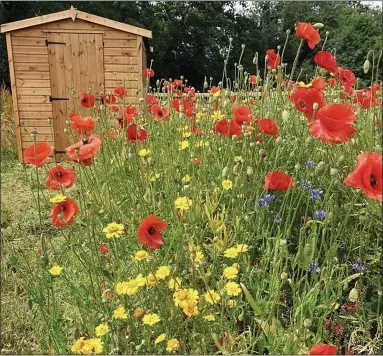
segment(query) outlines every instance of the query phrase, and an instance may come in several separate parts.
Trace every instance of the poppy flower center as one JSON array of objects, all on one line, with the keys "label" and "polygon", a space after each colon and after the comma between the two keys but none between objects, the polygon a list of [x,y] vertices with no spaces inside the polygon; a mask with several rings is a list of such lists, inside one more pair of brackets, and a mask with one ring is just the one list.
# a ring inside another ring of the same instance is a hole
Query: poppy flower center
[{"label": "poppy flower center", "polygon": [[154,227],[152,225],[148,230],[149,235],[153,235],[155,232],[156,231]]},{"label": "poppy flower center", "polygon": [[56,177],[59,178],[62,176],[62,173],[58,172],[57,174],[56,172]]},{"label": "poppy flower center", "polygon": [[306,104],[304,100],[302,98],[300,101],[299,99],[298,105],[299,105],[301,109],[305,109],[306,108]]},{"label": "poppy flower center", "polygon": [[87,144],[88,143],[88,139],[87,138],[83,138],[82,140],[83,144]]},{"label": "poppy flower center", "polygon": [[373,175],[371,175],[370,178],[370,183],[372,187],[377,185],[378,182],[377,181]]}]

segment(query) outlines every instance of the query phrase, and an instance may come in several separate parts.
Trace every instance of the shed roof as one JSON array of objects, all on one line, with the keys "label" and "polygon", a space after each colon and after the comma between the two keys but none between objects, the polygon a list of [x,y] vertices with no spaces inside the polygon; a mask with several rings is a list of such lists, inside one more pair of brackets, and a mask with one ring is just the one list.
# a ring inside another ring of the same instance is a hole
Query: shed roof
[{"label": "shed roof", "polygon": [[108,27],[116,29],[121,31],[135,34],[144,37],[148,38],[152,38],[152,31],[127,24],[126,24],[95,15],[80,11],[71,6],[69,10],[54,13],[35,17],[14,22],[4,24],[0,25],[0,33],[4,33],[12,31],[30,27],[40,25],[46,23],[58,21],[70,18],[74,21],[76,18]]}]

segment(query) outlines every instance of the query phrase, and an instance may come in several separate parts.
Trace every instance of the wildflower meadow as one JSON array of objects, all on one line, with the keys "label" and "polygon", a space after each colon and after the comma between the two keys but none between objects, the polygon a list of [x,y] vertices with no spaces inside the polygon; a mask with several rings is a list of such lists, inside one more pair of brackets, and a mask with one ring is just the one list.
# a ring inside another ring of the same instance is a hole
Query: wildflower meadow
[{"label": "wildflower meadow", "polygon": [[[335,56],[326,46],[327,35],[323,25],[301,22],[287,35],[284,45],[254,56],[252,67],[241,64],[242,53],[234,53],[229,39],[221,79],[205,79],[203,94],[188,86],[186,78],[156,79],[155,60],[145,71],[146,87],[136,104],[125,101],[129,89],[117,88],[111,93],[84,92],[63,133],[71,138],[64,162],[47,162],[54,150],[46,143],[37,141],[27,149],[20,174],[25,177],[35,218],[36,243],[26,250],[10,239],[2,241],[3,253],[7,255],[6,273],[13,274],[16,286],[22,290],[30,332],[36,346],[33,352],[47,354],[344,354],[378,354],[382,352],[381,205],[382,199],[382,92],[379,74],[382,53],[366,53],[366,61],[360,64],[371,77],[369,86],[361,87],[353,72],[342,65],[342,54]],[[314,55],[315,75],[308,81],[299,77],[298,57],[304,43],[318,52]],[[291,37],[298,37],[300,41],[291,70],[287,72],[283,55]],[[25,233],[21,225],[3,233],[22,240]],[[234,77],[228,78],[229,69],[235,62]]]}]

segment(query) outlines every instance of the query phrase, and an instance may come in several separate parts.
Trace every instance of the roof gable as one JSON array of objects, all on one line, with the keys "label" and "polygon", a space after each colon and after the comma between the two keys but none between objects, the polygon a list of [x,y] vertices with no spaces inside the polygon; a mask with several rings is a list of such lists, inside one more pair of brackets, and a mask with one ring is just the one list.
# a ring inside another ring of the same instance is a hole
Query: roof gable
[{"label": "roof gable", "polygon": [[0,26],[0,32],[3,33],[48,23],[70,18],[71,18],[74,22],[76,18],[101,25],[137,35],[148,38],[152,38],[152,31],[119,22],[105,18],[91,14],[77,10],[72,6],[69,10],[67,10],[50,14],[4,24]]}]

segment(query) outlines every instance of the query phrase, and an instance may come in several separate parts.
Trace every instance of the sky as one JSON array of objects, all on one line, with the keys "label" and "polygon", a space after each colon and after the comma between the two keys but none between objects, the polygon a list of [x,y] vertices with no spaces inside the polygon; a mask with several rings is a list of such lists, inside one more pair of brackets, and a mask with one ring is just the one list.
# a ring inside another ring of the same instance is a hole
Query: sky
[{"label": "sky", "polygon": [[363,4],[366,4],[376,6],[380,6],[378,7],[382,8],[382,1],[362,1]]}]

